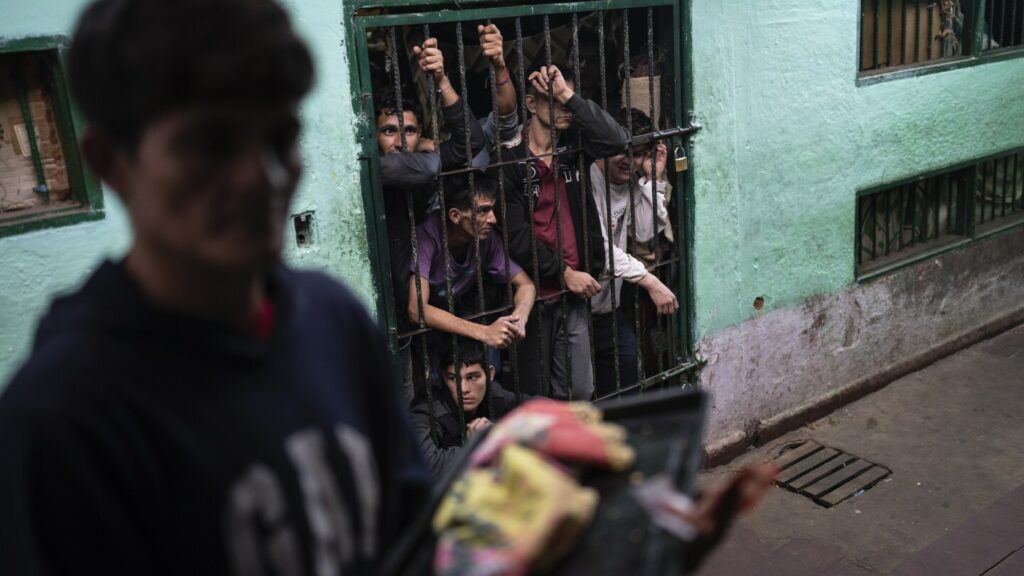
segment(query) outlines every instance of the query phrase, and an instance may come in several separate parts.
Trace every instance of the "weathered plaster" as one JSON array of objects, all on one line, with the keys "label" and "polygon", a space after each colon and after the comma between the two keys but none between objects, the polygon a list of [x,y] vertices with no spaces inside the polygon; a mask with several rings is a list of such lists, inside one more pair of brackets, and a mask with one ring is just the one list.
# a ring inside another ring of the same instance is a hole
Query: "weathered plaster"
[{"label": "weathered plaster", "polygon": [[[355,115],[350,102],[342,3],[329,0],[292,0],[286,2],[298,29],[312,48],[318,74],[316,87],[303,104],[301,112],[305,126],[302,139],[306,170],[293,204],[293,213],[315,211],[317,235],[313,246],[298,249],[289,223],[285,258],[295,266],[324,269],[351,285],[369,305],[374,301],[358,176],[354,132]],[[111,191],[105,190],[106,217],[101,221],[0,238],[0,388],[5,383],[29,349],[31,336],[50,299],[56,294],[75,288],[103,258],[115,258],[124,253],[131,241],[125,213]],[[30,2],[0,0],[0,38],[48,35],[68,35],[85,0],[34,0]]]},{"label": "weathered plaster", "polygon": [[1024,145],[1024,58],[857,87],[858,3],[840,0],[777,0],[756,4],[699,0],[693,1],[694,110],[704,128],[697,134],[693,149],[695,229],[694,263],[697,335],[710,336],[757,315],[751,304],[758,295],[766,298],[764,312],[798,305],[809,297],[843,291],[854,279],[853,235],[855,191]]},{"label": "weathered plaster", "polygon": [[[899,271],[873,282],[862,284],[831,294],[811,297],[800,304],[768,312],[702,340],[698,349],[708,362],[702,373],[702,385],[714,395],[709,437],[713,442],[732,437],[751,437],[768,420],[799,405],[812,405],[840,388],[873,375],[999,317],[1022,309],[1024,268],[1024,230],[1017,230]],[[948,386],[957,386],[956,382],[935,382],[935,394]]]}]

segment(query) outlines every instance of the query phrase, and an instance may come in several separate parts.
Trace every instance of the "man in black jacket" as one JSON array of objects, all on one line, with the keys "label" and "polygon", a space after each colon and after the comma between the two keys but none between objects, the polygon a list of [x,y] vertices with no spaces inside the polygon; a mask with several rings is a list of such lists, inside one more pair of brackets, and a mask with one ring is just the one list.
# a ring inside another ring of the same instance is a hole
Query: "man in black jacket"
[{"label": "man in black jacket", "polygon": [[445,367],[442,375],[445,382],[435,381],[432,402],[422,400],[412,407],[412,427],[420,448],[435,479],[440,478],[453,463],[464,440],[485,429],[516,407],[522,399],[518,399],[515,394],[506,390],[495,380],[495,368],[488,363],[483,346],[472,340],[459,338],[458,348],[460,368],[458,384],[450,341],[443,347],[436,362]]},{"label": "man in black jacket", "polygon": [[[529,75],[530,84],[525,103],[531,115],[524,132],[524,141],[513,150],[513,157],[521,161],[504,166],[503,173],[508,198],[507,219],[511,257],[522,264],[538,285],[538,300],[520,356],[520,371],[529,392],[563,399],[590,400],[594,390],[586,315],[586,300],[599,292],[601,286],[595,278],[604,267],[604,250],[596,205],[583,180],[577,151],[567,149],[576,146],[581,135],[586,167],[595,159],[619,154],[628,142],[628,136],[615,120],[597,105],[574,92],[575,79],[555,66],[538,68]],[[568,294],[559,299],[563,285]],[[536,328],[538,323],[543,324],[543,333]]]},{"label": "man in black jacket", "polygon": [[392,382],[384,338],[352,293],[322,274],[291,271],[280,263],[284,226],[301,169],[297,104],[313,83],[313,62],[282,9],[269,0],[102,0],[85,9],[69,52],[70,85],[88,123],[80,142],[90,167],[122,200],[133,229],[132,247],[123,261],[102,263],[78,292],[56,300],[38,330],[33,351],[0,398],[0,575],[70,574],[379,574],[383,559],[425,500],[429,481]]}]

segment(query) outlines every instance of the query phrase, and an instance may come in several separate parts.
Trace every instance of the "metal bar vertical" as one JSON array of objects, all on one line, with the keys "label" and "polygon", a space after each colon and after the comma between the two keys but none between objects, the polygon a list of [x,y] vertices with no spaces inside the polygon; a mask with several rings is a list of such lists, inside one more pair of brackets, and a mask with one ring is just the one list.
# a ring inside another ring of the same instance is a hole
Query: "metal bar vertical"
[{"label": "metal bar vertical", "polygon": [[879,68],[880,64],[880,43],[879,39],[880,27],[880,0],[874,0],[873,31],[872,39],[873,43],[873,69]]},{"label": "metal bar vertical", "polygon": [[999,186],[999,158],[992,158],[992,200],[988,203],[990,207],[988,214],[988,220],[990,221],[995,219],[995,187]]},{"label": "metal bar vertical", "polygon": [[987,0],[988,16],[986,22],[988,30],[987,32],[988,40],[988,45],[987,49],[992,49],[993,39],[995,26],[994,22],[995,12],[995,6],[996,0]]},{"label": "metal bar vertical", "polygon": [[[988,162],[982,162],[981,166],[982,168],[981,195],[984,199],[987,183],[987,172]],[[976,215],[974,218],[978,224],[983,224],[985,221],[985,209],[984,202],[981,203],[980,216]]]},{"label": "metal bar vertical", "polygon": [[1016,46],[1021,44],[1021,42],[1017,40],[1017,13],[1018,5],[1021,4],[1021,0],[1014,0],[1011,4],[1011,17],[1010,21],[1011,25],[1010,40],[1009,45]]},{"label": "metal bar vertical", "polygon": [[1007,41],[1005,33],[1006,31],[1006,20],[1007,4],[1006,0],[1000,0],[999,9],[996,18],[998,18],[1000,31],[1000,47],[1005,47],[1009,45]]},{"label": "metal bar vertical", "polygon": [[953,231],[955,223],[954,218],[956,214],[952,189],[953,188],[950,174],[947,172],[944,176],[944,188],[946,191],[946,204],[947,210],[946,225],[946,233],[949,234]]},{"label": "metal bar vertical", "polygon": [[[475,173],[472,169],[472,160],[474,156],[471,146],[470,107],[468,99],[468,80],[465,63],[464,28],[464,22],[456,22],[456,29],[457,55],[460,80],[460,97],[462,101],[463,112],[464,143],[466,151],[466,165],[471,202],[470,206],[473,237],[474,264],[477,288],[477,302],[479,317],[478,322],[485,323],[488,319],[481,314],[487,309],[481,260],[479,225],[476,207]],[[484,369],[485,389],[488,406],[488,413],[493,415],[493,394],[489,393],[491,389],[491,375],[489,369]],[[484,344],[484,357],[488,357],[489,347]],[[460,370],[460,365],[455,367]]]},{"label": "metal bar vertical", "polygon": [[[647,7],[647,40],[649,117],[651,121],[653,130],[657,131],[660,127],[659,119],[656,115],[655,64],[655,33],[654,7]],[[657,174],[656,153],[660,141],[654,141],[650,150],[651,172],[650,185],[651,189],[652,223],[652,246],[651,251],[654,256],[654,269],[652,273],[657,277],[659,273],[657,266],[661,259],[661,251],[658,230]],[[665,370],[663,354],[657,347],[658,338],[656,334],[661,334],[663,323],[661,317],[655,314],[656,336],[652,341],[659,374]]]},{"label": "metal bar vertical", "polygon": [[887,58],[886,63],[888,67],[894,65],[893,58],[894,60],[893,39],[893,4],[894,0],[886,0],[887,10],[887,34],[886,38]]},{"label": "metal bar vertical", "polygon": [[[444,260],[446,303],[450,314],[456,315],[451,272],[451,249],[448,235],[447,218],[447,204],[443,186],[443,177],[438,179],[438,198],[442,221],[442,249],[444,253]],[[467,437],[461,377],[461,361],[457,335],[453,332],[450,336],[452,352],[452,363],[454,370],[459,418],[461,439],[464,444]],[[440,134],[439,130],[440,122],[437,90],[432,90],[434,102],[434,135],[437,139]],[[425,39],[429,38],[429,27],[424,25]],[[471,151],[467,143],[466,155],[471,157]],[[433,81],[429,80],[429,86],[433,89]],[[439,369],[444,370],[444,365]]]},{"label": "metal bar vertical", "polygon": [[[526,86],[527,81],[526,70],[527,66],[525,61],[521,17],[515,17],[516,51],[519,66],[519,108],[521,116],[523,143],[527,155],[524,183],[524,194],[527,198],[528,214],[531,230],[530,238],[533,278],[539,287],[540,283],[539,266],[535,225],[535,201],[532,191],[532,180],[530,167],[537,161],[530,150],[528,123],[528,113],[526,105]],[[539,355],[541,383],[544,396],[550,396],[550,359],[546,352],[547,346],[544,336],[544,314],[540,304],[536,311]]]},{"label": "metal bar vertical", "polygon": [[47,184],[33,118],[31,112],[31,108],[28,98],[28,90],[26,86],[24,67],[26,58],[18,58],[14,67],[14,81],[18,98],[23,121],[29,143],[32,161],[36,176],[37,184],[33,190],[41,196],[45,204],[50,204],[49,189]]},{"label": "metal bar vertical", "polygon": [[[559,135],[555,123],[555,108],[556,104],[553,91],[553,81],[548,81],[547,86],[547,96],[548,100],[551,155],[552,186],[554,195],[556,228],[556,248],[559,270],[565,270],[563,247],[563,228],[561,218],[561,198],[562,194],[559,188],[561,176],[561,158],[558,152],[558,145]],[[568,400],[573,401],[573,392],[572,355],[568,340],[568,308],[564,272],[559,277],[560,294],[559,301],[562,317],[558,328],[563,335],[565,347],[565,382],[567,390]],[[543,30],[545,45],[545,65],[549,70],[552,65],[552,51],[549,15],[545,14],[543,18]]]},{"label": "metal bar vertical", "polygon": [[1003,180],[1000,211],[1000,217],[1005,216],[1006,212],[1006,196],[1009,186],[1009,182],[1008,178],[1009,174],[1009,170],[1008,166],[1009,162],[1009,156],[1003,156]]},{"label": "metal bar vertical", "polygon": [[1024,197],[1024,190],[1018,188],[1018,165],[1020,158],[1020,154],[1013,154],[1014,164],[1012,184],[1011,207],[1011,213],[1015,212],[1017,208],[1017,204],[1018,194]]},{"label": "metal bar vertical", "polygon": [[914,37],[914,62],[920,62],[920,32],[921,28],[920,17],[920,0],[915,0],[915,9],[914,20],[915,24]]},{"label": "metal bar vertical", "polygon": [[[584,269],[588,275],[593,276],[591,262],[591,250],[588,226],[589,226],[589,219],[588,215],[590,195],[589,172],[586,168],[585,161],[585,155],[582,151],[583,147],[582,133],[577,130],[577,162],[578,179],[582,196],[581,201],[583,229],[583,237]],[[573,70],[577,88],[582,85],[580,54],[578,13],[573,12],[571,24],[573,65]],[[593,324],[593,311],[592,298],[586,298],[588,337],[588,346],[590,354],[591,381],[596,383],[596,357]]]},{"label": "metal bar vertical", "polygon": [[[632,108],[631,79],[632,75],[630,41],[629,9],[625,7],[622,11],[623,54],[624,85],[625,89],[626,127],[627,133],[631,138],[633,133],[632,116],[630,112]],[[634,327],[638,346],[637,355],[637,382],[645,380],[645,372],[643,364],[642,333],[640,322],[641,315],[640,296],[640,290],[634,290]],[[631,176],[629,190],[629,252],[637,255],[638,233],[636,224],[635,201],[635,191],[632,185],[633,178]],[[627,153],[631,171],[634,164],[634,155],[632,146],[627,146]]]},{"label": "metal bar vertical", "polygon": [[[612,220],[608,158],[602,160],[604,175],[605,220],[607,243],[607,257],[610,269],[611,307],[611,316],[615,391],[619,392],[621,388],[621,369],[619,357],[618,323],[617,314],[618,310],[617,277],[615,270],[614,247]],[[605,11],[600,11],[598,23],[600,79],[601,93],[601,106],[604,111],[608,113],[607,84],[607,66],[605,48]]]},{"label": "metal bar vertical", "polygon": [[867,205],[867,197],[861,196],[856,199],[855,237],[855,254],[856,264],[859,266],[863,264],[862,249],[863,251],[864,215]]},{"label": "metal bar vertical", "polygon": [[901,64],[907,64],[907,56],[909,51],[907,48],[908,28],[907,23],[907,9],[906,2],[909,0],[901,0],[901,9],[900,13],[901,25]]},{"label": "metal bar vertical", "polygon": [[[497,180],[499,200],[502,220],[502,240],[504,244],[504,268],[506,276],[506,299],[509,306],[514,306],[514,295],[510,263],[510,250],[509,235],[507,223],[507,205],[504,178],[499,174]],[[492,111],[495,122],[496,143],[494,150],[497,166],[503,166],[503,156],[499,116],[497,76],[493,61],[491,61],[488,72],[491,91]],[[518,342],[513,342],[509,347],[509,363],[511,364],[515,395],[518,404],[522,399],[519,367],[518,360]],[[522,317],[521,321],[525,324],[528,320]],[[520,102],[518,106],[525,107],[524,103]],[[512,72],[506,72],[509,76]]]},{"label": "metal bar vertical", "polygon": [[[397,35],[395,27],[389,27],[389,54],[396,107],[396,116],[398,120],[401,154],[409,153],[405,124],[400,66],[397,45]],[[418,244],[416,230],[416,223],[413,193],[408,187],[405,191],[406,207],[410,233],[410,243],[414,273],[415,292],[417,301],[417,323],[421,329],[426,327],[423,305],[421,279],[418,256]],[[432,394],[430,383],[430,369],[426,333],[422,333],[420,339],[424,380],[428,403],[431,435],[435,437],[437,433]],[[403,303],[396,303],[397,308]],[[412,351],[410,347],[410,356]]]},{"label": "metal bar vertical", "polygon": [[877,235],[878,230],[877,215],[878,217],[877,208],[877,204],[878,194],[872,194],[871,199],[872,231],[871,237],[872,241],[872,247],[871,256],[872,260],[877,259]]},{"label": "metal bar vertical", "polygon": [[932,60],[933,29],[933,13],[934,5],[929,3],[926,7],[927,19],[927,32],[926,55],[927,60]]},{"label": "metal bar vertical", "polygon": [[928,183],[930,199],[932,206],[932,216],[933,232],[929,236],[933,239],[938,239],[940,235],[939,231],[940,219],[939,221],[940,211],[940,198],[941,190],[937,185],[938,183],[935,178],[929,178]]},{"label": "metal bar vertical", "polygon": [[903,243],[904,229],[903,223],[905,219],[905,214],[908,204],[906,192],[906,188],[902,186],[899,189],[899,199],[898,203],[899,209],[899,227],[897,243],[897,252],[902,251],[904,242]]},{"label": "metal bar vertical", "polygon": [[890,196],[891,190],[886,190],[884,193],[885,197],[884,224],[884,255],[888,256],[890,252],[890,227],[891,213]]}]

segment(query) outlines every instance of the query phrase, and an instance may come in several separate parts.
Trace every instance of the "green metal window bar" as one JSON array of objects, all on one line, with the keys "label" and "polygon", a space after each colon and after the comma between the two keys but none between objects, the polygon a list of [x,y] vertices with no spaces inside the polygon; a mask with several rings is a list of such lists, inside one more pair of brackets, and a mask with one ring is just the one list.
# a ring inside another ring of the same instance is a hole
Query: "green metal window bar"
[{"label": "green metal window bar", "polygon": [[30,147],[31,156],[37,180],[37,184],[33,190],[42,197],[44,204],[50,204],[49,190],[44,170],[36,132],[28,97],[28,90],[26,85],[25,70],[27,66],[24,58],[19,58],[13,68],[13,78],[19,102],[22,117]]},{"label": "green metal window bar", "polygon": [[857,274],[860,279],[873,277],[946,250],[964,246],[975,239],[1024,224],[1024,150],[1015,150],[892,185],[860,192],[857,199],[855,249]]},{"label": "green metal window bar", "polygon": [[914,67],[968,55],[972,52],[974,18],[983,0],[861,0],[860,63],[859,69],[862,74],[872,74],[898,68]]},{"label": "green metal window bar", "polygon": [[[654,132],[634,136],[634,144],[664,143],[681,157],[694,128],[688,124],[683,105],[688,89],[684,83],[681,5],[669,0],[614,0],[519,6],[489,6],[450,10],[409,7],[357,11],[353,20],[355,79],[359,86],[358,105],[371,119],[375,119],[371,95],[384,88],[395,90],[398,103],[415,92],[426,103],[424,116],[437,142],[440,134],[440,104],[431,76],[425,74],[417,91],[413,81],[419,72],[411,62],[411,47],[430,37],[445,39],[448,74],[464,105],[465,165],[446,168],[437,180],[436,196],[443,215],[446,207],[444,179],[466,173],[472,189],[474,174],[469,138],[469,109],[479,118],[498,111],[494,64],[467,63],[467,52],[476,36],[476,24],[496,23],[503,33],[510,77],[516,86],[521,128],[527,126],[526,96],[527,68],[541,63],[574,70],[577,92],[615,116],[614,103],[633,108],[633,82],[646,84],[646,110],[641,111],[653,120]],[[653,260],[647,268],[675,291],[680,311],[667,317],[650,315],[639,290],[631,291],[630,321],[638,344],[636,381],[623,381],[618,361],[618,325],[613,325],[615,396],[666,385],[689,386],[694,368],[690,312],[688,173],[674,170],[670,160],[668,174],[674,190],[670,208],[671,243],[652,242]],[[380,295],[393,294],[383,199],[379,176],[380,159],[375,136],[375,122],[371,120],[360,131],[368,219]],[[431,427],[436,435],[430,380],[442,376],[431,360],[427,339],[434,331],[426,325],[418,266],[412,270],[418,308],[408,327],[397,325],[404,303],[382,295],[381,316],[386,323],[397,362],[409,341],[419,342],[413,369],[422,376],[427,403],[431,405]],[[513,287],[507,273],[501,298],[487,297],[480,259],[476,258],[475,311],[461,313],[463,318],[482,323],[512,309]],[[506,194],[525,194],[533,226],[533,196],[528,178],[522,190],[507,190],[502,178],[498,178],[499,227],[505,247],[509,246]],[[524,351],[514,342],[502,356],[503,373],[521,399],[524,387],[517,357]],[[581,140],[554,147],[558,137],[551,117],[553,148],[551,166],[557,183],[565,166],[558,160],[585,148]],[[447,312],[456,315],[446,225],[442,227]],[[411,191],[404,191],[413,262],[418,262],[417,221]],[[633,185],[627,215],[630,253],[639,254]],[[541,341],[541,395],[552,392],[547,377],[551,353]],[[561,195],[555,194],[556,255],[562,257]],[[563,279],[557,293],[545,299],[564,313],[569,293]],[[588,273],[591,250],[586,213],[582,217],[583,259]],[[573,168],[582,180],[584,193],[589,194],[589,169],[580,153]],[[524,160],[507,160],[498,144],[486,169],[493,169]],[[535,282],[539,277],[535,234],[531,262],[519,262]],[[593,311],[587,298],[587,322],[590,329],[590,367],[594,368]],[[460,373],[455,374],[460,428],[465,429]],[[408,152],[402,109],[397,111],[402,152]],[[450,335],[454,366],[461,366],[455,335]],[[566,347],[564,360],[571,381],[572,352]],[[617,71],[622,88],[610,85],[608,76]],[[658,210],[652,210],[653,230],[659,231]],[[632,135],[631,115],[625,113],[626,131]],[[633,145],[624,150],[632,165]],[[618,308],[612,281],[613,312]],[[526,163],[542,158],[530,152]],[[645,68],[635,75],[632,69],[638,63]],[[505,250],[506,271],[511,250]],[[643,32],[631,34],[631,26]],[[611,249],[611,233],[605,236]],[[475,240],[478,255],[480,238]]]}]

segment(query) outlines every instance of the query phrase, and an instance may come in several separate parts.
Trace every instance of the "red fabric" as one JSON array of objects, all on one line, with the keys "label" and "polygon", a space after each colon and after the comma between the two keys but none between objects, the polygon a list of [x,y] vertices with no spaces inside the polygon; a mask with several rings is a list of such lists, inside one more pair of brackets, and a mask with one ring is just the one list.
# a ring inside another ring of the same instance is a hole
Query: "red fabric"
[{"label": "red fabric", "polygon": [[272,301],[268,298],[264,298],[250,318],[249,327],[250,333],[256,338],[263,341],[268,340],[273,330],[275,322],[275,309]]},{"label": "red fabric", "polygon": [[[538,240],[553,249],[557,250],[557,221],[555,217],[555,199],[554,170],[538,159],[535,163],[540,188],[534,211],[535,234]],[[557,189],[560,197],[559,213],[562,229],[562,239],[561,243],[563,259],[566,266],[579,270],[580,266],[576,238],[565,182],[566,171],[560,171]],[[550,296],[560,291],[559,280],[541,279],[538,297]]]}]

